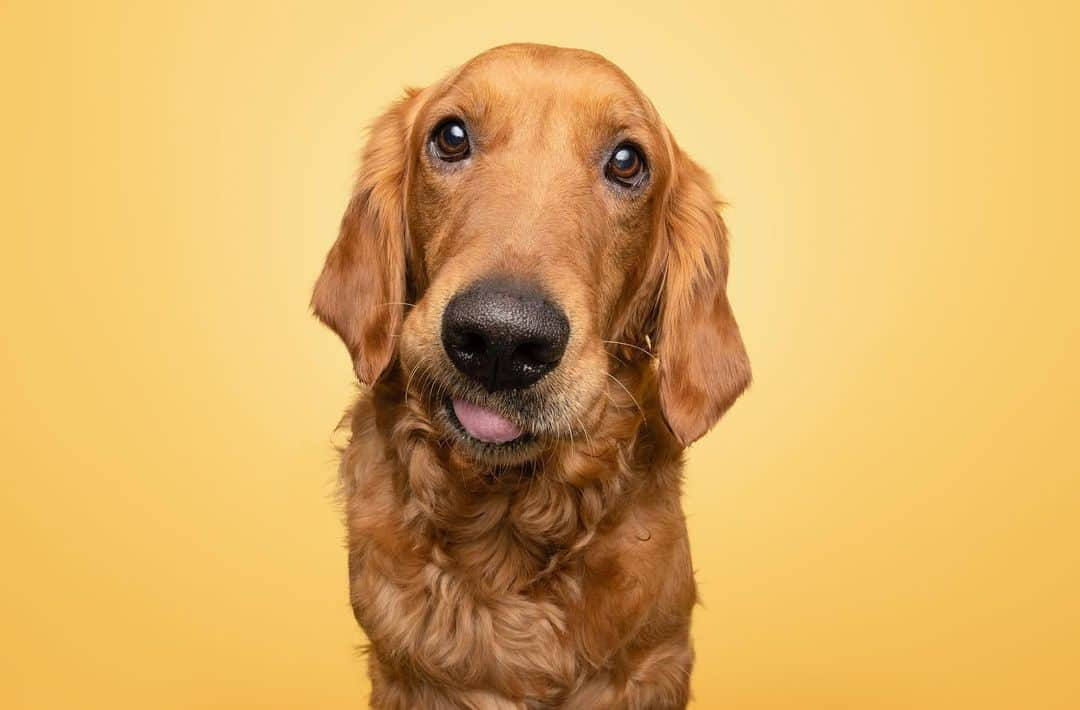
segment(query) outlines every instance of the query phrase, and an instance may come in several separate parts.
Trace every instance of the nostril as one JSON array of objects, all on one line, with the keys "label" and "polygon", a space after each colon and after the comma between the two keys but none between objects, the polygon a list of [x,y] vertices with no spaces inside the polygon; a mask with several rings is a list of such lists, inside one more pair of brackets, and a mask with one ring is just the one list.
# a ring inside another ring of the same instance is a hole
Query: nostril
[{"label": "nostril", "polygon": [[461,331],[451,334],[449,339],[454,349],[465,355],[472,356],[476,356],[484,354],[487,348],[487,343],[484,337],[480,333],[465,331]]},{"label": "nostril", "polygon": [[562,350],[552,343],[541,341],[526,341],[518,346],[514,351],[513,358],[528,365],[555,365],[561,358]]}]

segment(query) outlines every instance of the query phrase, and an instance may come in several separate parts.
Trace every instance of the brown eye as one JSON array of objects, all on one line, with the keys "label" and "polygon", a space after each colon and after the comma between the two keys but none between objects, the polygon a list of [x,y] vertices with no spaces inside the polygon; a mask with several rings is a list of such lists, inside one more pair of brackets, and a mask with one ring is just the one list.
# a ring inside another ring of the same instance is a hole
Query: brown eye
[{"label": "brown eye", "polygon": [[436,155],[441,159],[448,162],[453,162],[465,158],[469,153],[470,145],[469,138],[463,123],[458,119],[448,119],[442,123],[435,129],[432,140]]},{"label": "brown eye", "polygon": [[644,173],[645,163],[640,151],[631,144],[622,144],[615,149],[608,161],[605,171],[606,175],[609,179],[630,187],[635,187],[640,183]]}]

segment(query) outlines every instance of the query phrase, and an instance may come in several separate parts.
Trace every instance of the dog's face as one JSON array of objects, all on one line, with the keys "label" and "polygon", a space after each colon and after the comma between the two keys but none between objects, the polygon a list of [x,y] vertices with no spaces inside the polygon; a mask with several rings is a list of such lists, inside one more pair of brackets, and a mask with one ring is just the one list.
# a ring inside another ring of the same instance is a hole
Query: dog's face
[{"label": "dog's face", "polygon": [[664,419],[679,442],[687,444],[705,432],[748,384],[749,366],[726,297],[726,237],[705,174],[679,151],[646,98],[622,72],[596,54],[519,44],[487,52],[424,91],[412,91],[377,122],[366,149],[357,188],[312,300],[316,312],[348,345],[361,380],[371,385],[397,361],[406,395],[418,398],[430,416],[472,459],[493,463],[517,463],[536,456],[553,442],[585,436],[606,405],[607,388],[620,385],[611,368],[659,364],[659,398]]}]

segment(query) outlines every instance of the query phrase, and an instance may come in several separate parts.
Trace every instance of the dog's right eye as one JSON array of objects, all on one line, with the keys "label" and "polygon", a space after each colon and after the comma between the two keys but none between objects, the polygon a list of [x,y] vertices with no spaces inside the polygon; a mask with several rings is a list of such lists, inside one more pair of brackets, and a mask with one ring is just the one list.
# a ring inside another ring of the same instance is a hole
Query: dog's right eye
[{"label": "dog's right eye", "polygon": [[463,122],[458,119],[448,119],[437,126],[432,137],[432,142],[436,155],[442,160],[449,162],[457,161],[467,157],[470,151],[470,141]]}]

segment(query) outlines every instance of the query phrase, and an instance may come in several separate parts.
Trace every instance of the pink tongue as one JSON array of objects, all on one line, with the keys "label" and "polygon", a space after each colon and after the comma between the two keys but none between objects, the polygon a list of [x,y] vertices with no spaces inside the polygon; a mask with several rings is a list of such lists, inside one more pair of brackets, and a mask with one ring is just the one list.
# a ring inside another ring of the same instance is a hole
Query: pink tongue
[{"label": "pink tongue", "polygon": [[523,433],[520,427],[491,410],[468,402],[464,400],[453,398],[452,405],[456,416],[469,435],[481,441],[499,444],[511,441],[519,437]]}]

